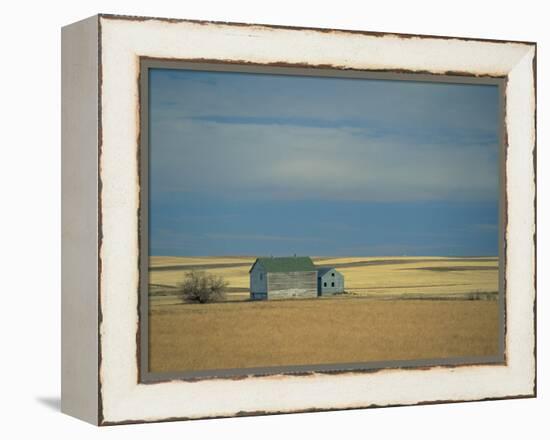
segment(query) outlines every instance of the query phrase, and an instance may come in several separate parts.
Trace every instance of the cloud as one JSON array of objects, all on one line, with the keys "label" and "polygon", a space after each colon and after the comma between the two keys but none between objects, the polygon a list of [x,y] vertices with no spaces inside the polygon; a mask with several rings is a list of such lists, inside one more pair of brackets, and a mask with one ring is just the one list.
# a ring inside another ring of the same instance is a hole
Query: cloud
[{"label": "cloud", "polygon": [[478,231],[498,231],[498,224],[494,223],[478,223],[480,224],[475,224],[471,225],[471,229]]},{"label": "cloud", "polygon": [[287,199],[331,199],[381,201],[439,200],[443,199],[480,200],[498,198],[498,90],[493,86],[322,78],[187,71],[169,71],[157,69],[151,75],[151,171],[152,195],[164,192],[224,193],[226,197],[249,199],[268,197]]},{"label": "cloud", "polygon": [[376,81],[153,69],[150,81],[150,140],[149,177],[151,252],[188,255],[275,254],[362,254],[393,253],[422,254],[491,254],[497,247],[499,183],[499,96],[497,87],[402,81]]},{"label": "cloud", "polygon": [[209,119],[214,122],[235,123],[292,123],[299,122],[303,125],[324,126],[334,124],[358,126],[368,124],[371,128],[432,135],[438,131],[458,135],[471,134],[494,137],[498,126],[498,89],[494,86],[401,81],[369,80],[230,73],[187,71],[173,71],[154,69],[151,75],[151,88],[150,93],[151,107],[156,111],[151,116],[155,120],[194,118]]},{"label": "cloud", "polygon": [[436,200],[451,198],[477,200],[496,197],[498,193],[498,179],[496,149],[480,145],[461,144],[458,138],[453,148],[428,141],[421,144],[400,135],[382,137],[369,135],[367,129],[359,136],[354,128],[328,128],[288,125],[227,124],[208,121],[192,121],[184,120],[175,123],[165,122],[154,125],[152,134],[151,167],[152,192],[185,191],[220,193],[221,188],[228,197],[254,198],[269,197],[289,199],[327,199],[389,201]]},{"label": "cloud", "polygon": [[205,236],[210,239],[217,240],[243,240],[262,241],[295,242],[309,242],[328,241],[315,237],[291,236],[272,235],[258,234],[232,234],[210,233],[206,233]]}]

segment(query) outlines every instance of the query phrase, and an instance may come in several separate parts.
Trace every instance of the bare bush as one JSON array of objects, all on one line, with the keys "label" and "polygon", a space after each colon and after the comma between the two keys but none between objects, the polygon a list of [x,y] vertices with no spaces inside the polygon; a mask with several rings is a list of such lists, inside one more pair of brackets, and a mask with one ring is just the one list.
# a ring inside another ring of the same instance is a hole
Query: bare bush
[{"label": "bare bush", "polygon": [[183,299],[189,302],[208,303],[218,301],[225,299],[225,290],[228,284],[221,276],[217,276],[201,271],[193,271],[187,272],[184,281],[178,285],[179,292]]}]

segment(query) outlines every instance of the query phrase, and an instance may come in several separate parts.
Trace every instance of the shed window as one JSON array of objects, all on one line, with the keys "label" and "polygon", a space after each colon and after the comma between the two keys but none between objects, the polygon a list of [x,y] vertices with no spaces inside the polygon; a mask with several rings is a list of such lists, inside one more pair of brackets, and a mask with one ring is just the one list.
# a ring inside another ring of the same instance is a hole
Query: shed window
[{"label": "shed window", "polygon": [[327,287],[327,282],[324,282],[323,285],[323,287]]},{"label": "shed window", "polygon": [[334,277],[335,275],[336,274],[332,273],[331,276]]},{"label": "shed window", "polygon": [[333,281],[331,284],[331,287],[335,287],[335,283]]},{"label": "shed window", "polygon": [[259,275],[259,279],[262,280],[263,280],[263,275],[261,272]]}]

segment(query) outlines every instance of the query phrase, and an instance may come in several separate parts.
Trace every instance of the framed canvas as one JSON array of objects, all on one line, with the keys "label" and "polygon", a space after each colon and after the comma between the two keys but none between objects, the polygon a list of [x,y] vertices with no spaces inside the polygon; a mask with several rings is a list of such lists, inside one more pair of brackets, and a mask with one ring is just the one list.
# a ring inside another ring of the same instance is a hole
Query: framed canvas
[{"label": "framed canvas", "polygon": [[530,397],[536,396],[536,220],[536,43],[105,15],[98,15],[62,28],[62,411],[96,425],[100,425]]}]

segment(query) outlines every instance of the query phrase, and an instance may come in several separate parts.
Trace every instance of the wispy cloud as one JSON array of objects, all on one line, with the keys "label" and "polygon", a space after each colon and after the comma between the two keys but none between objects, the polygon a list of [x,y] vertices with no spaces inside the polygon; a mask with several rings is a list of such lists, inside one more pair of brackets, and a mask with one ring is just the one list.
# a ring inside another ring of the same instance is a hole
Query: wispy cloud
[{"label": "wispy cloud", "polygon": [[352,128],[323,128],[295,125],[278,126],[234,123],[196,122],[183,120],[173,125],[164,123],[153,125],[152,143],[163,147],[151,152],[152,191],[202,191],[208,193],[218,192],[221,184],[229,197],[255,198],[267,195],[277,198],[301,199],[388,200],[439,200],[453,197],[459,199],[494,199],[498,190],[497,151],[483,146],[464,145],[456,138],[454,147],[443,147],[429,139],[420,144],[413,139],[401,136],[382,137],[365,133],[359,138]]},{"label": "wispy cloud", "polygon": [[[463,252],[467,254],[490,253],[497,248],[499,136],[498,90],[492,86],[390,81],[355,80],[211,72],[161,70],[153,70],[150,79],[150,152],[151,246],[156,249],[181,249],[184,254],[259,254],[274,253],[329,254],[340,249],[366,249],[382,253]],[[347,217],[337,210],[349,206]],[[425,215],[409,208],[415,204]]]},{"label": "wispy cloud", "polygon": [[481,223],[477,224],[474,224],[470,226],[475,230],[482,231],[497,231],[498,229],[498,224],[494,223]]},{"label": "wispy cloud", "polygon": [[228,234],[212,233],[208,233],[204,236],[216,240],[248,240],[261,241],[294,242],[318,242],[329,241],[323,238],[315,237],[291,236],[266,235],[262,234]]},{"label": "wispy cloud", "polygon": [[223,115],[201,115],[187,118],[194,121],[199,121],[212,122],[222,124],[236,124],[241,125],[245,124],[254,125],[286,125],[302,127],[327,128],[336,128],[355,127],[364,129],[366,124],[366,120],[356,119],[342,119],[334,118],[330,119],[316,118],[301,116],[288,117],[282,116],[245,116]]}]

